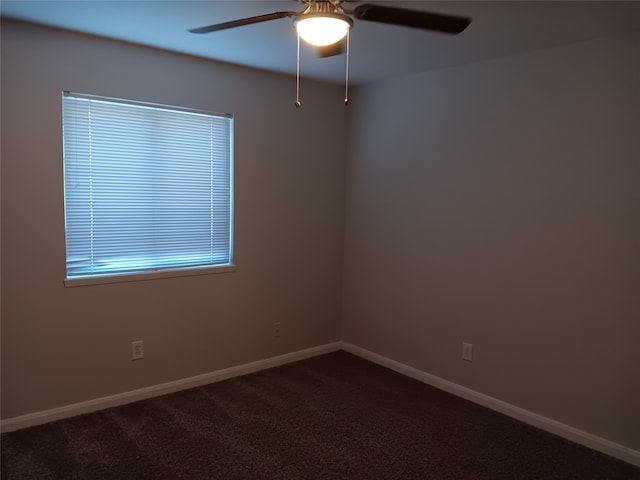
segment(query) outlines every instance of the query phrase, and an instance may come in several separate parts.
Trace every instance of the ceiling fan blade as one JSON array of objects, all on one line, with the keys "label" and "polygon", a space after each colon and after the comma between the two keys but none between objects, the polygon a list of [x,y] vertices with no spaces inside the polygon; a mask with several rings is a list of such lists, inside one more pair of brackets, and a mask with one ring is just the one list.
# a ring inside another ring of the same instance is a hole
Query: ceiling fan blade
[{"label": "ceiling fan blade", "polygon": [[470,18],[412,10],[400,8],[368,4],[363,4],[354,9],[353,14],[357,19],[405,26],[451,34],[457,34],[463,31],[471,22]]},{"label": "ceiling fan blade", "polygon": [[339,55],[345,53],[346,49],[346,42],[343,40],[330,45],[315,48],[316,55],[319,57],[324,58]]},{"label": "ceiling fan blade", "polygon": [[201,34],[233,28],[282,18],[294,16],[298,15],[298,12],[275,12],[273,13],[267,14],[236,20],[211,25],[192,29],[188,32]]}]

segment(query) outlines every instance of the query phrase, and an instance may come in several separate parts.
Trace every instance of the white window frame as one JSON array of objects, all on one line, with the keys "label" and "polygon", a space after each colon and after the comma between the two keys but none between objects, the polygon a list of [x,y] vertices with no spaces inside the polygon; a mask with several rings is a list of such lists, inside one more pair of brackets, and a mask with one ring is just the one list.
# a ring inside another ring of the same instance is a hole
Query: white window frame
[{"label": "white window frame", "polygon": [[[233,261],[234,227],[234,196],[233,115],[63,91],[63,149],[66,261],[65,286],[77,286],[229,272],[236,270]],[[173,123],[187,129],[186,133],[173,133]],[[146,215],[139,205],[149,205],[153,215]]]}]

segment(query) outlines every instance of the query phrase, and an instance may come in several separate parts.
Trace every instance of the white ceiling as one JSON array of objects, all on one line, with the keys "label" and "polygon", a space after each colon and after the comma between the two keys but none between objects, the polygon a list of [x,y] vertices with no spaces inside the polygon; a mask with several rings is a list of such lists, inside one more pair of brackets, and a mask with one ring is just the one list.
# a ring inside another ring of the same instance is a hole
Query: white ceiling
[{"label": "white ceiling", "polygon": [[[431,69],[457,65],[640,29],[640,1],[559,1],[502,1],[498,2],[466,1],[425,2],[420,1],[369,0],[365,3],[377,3],[413,9],[470,16],[473,22],[462,34],[454,36],[389,25],[356,20],[351,35],[350,82],[363,83],[389,76],[427,71]],[[304,6],[294,0],[220,1],[159,0],[155,1],[89,0],[62,1],[2,0],[0,6],[3,16],[14,18],[203,57],[280,72],[296,73],[296,41],[291,17],[203,35],[190,34],[186,29],[278,11],[302,11]],[[301,70],[303,77],[343,83],[345,72],[345,55],[328,58],[317,58],[303,48]],[[355,7],[359,3],[350,3],[347,7]]]}]

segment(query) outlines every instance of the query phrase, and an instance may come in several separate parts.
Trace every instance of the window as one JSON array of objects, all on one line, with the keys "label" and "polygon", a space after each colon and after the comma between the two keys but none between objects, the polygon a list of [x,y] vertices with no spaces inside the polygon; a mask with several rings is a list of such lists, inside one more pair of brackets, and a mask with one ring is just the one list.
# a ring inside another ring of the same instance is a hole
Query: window
[{"label": "window", "polygon": [[233,116],[63,92],[64,183],[67,285],[140,278],[121,276],[165,272],[169,275],[208,273],[205,269],[216,268],[219,272],[233,265]]}]

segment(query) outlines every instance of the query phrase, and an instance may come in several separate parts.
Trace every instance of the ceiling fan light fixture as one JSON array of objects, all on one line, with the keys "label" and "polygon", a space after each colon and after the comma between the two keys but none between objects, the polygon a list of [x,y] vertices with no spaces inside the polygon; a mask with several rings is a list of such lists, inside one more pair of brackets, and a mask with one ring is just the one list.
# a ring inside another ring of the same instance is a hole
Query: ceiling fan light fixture
[{"label": "ceiling fan light fixture", "polygon": [[310,15],[306,14],[296,19],[294,23],[297,33],[303,40],[312,45],[321,47],[331,45],[341,40],[347,35],[348,29],[352,26],[352,22],[350,18],[344,15],[336,14],[328,14]]}]

